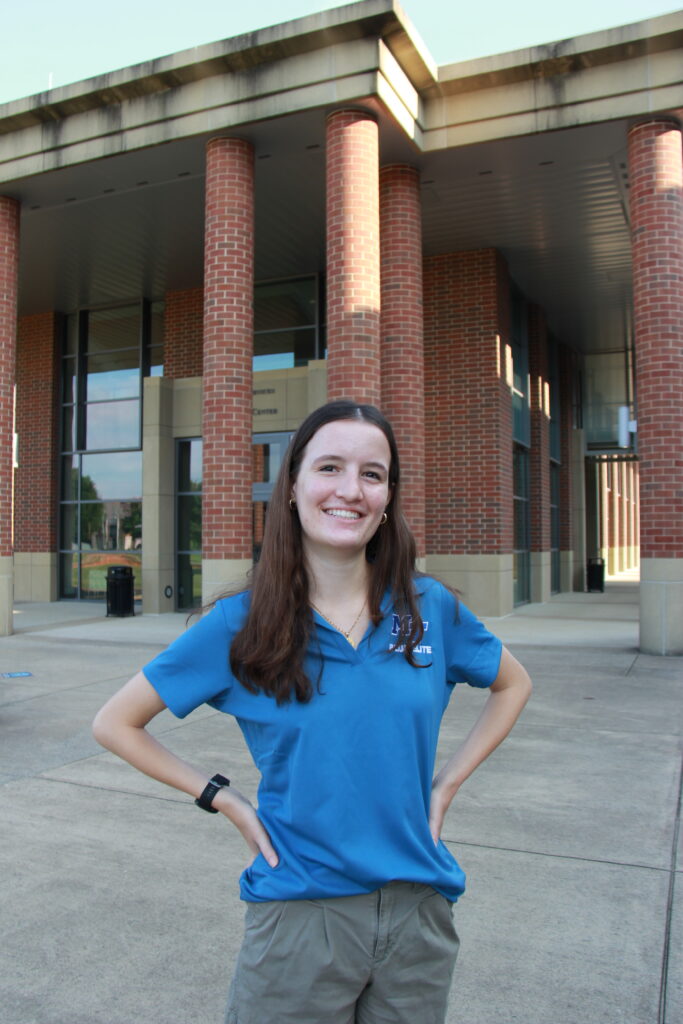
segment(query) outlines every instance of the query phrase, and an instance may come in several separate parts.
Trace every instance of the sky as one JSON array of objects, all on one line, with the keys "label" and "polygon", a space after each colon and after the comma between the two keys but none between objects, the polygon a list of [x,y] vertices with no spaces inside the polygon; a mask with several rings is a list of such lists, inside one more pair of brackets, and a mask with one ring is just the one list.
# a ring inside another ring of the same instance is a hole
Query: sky
[{"label": "sky", "polygon": [[[2,57],[0,61],[0,103],[161,56],[341,5],[330,0],[259,0],[254,4],[239,0],[121,0],[94,5],[91,0],[26,0],[6,5],[3,11]],[[478,3],[453,0],[403,0],[402,6],[437,64],[445,64],[548,42],[650,18],[678,9],[676,0],[573,0],[569,3],[553,3],[548,0],[482,0]]]}]

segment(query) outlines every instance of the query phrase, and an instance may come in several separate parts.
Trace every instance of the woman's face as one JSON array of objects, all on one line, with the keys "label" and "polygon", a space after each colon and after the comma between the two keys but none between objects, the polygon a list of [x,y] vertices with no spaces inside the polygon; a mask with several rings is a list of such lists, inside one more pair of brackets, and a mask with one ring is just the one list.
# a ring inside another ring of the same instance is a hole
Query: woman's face
[{"label": "woman's face", "polygon": [[307,444],[292,491],[302,528],[305,548],[310,552],[334,550],[352,552],[363,550],[377,529],[382,515],[390,499],[389,477],[390,463],[390,449],[385,435],[377,426],[361,420],[339,420],[323,425]]}]

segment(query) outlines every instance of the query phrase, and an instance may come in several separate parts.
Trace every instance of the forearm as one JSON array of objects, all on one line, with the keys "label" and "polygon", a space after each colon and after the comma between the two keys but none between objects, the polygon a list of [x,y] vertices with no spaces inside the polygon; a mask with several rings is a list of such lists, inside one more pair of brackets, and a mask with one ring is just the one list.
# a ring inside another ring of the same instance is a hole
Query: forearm
[{"label": "forearm", "polygon": [[174,754],[160,743],[142,727],[120,724],[114,727],[96,723],[94,729],[95,738],[105,747],[143,773],[159,781],[195,797],[200,795],[209,779],[207,773],[198,770]]}]

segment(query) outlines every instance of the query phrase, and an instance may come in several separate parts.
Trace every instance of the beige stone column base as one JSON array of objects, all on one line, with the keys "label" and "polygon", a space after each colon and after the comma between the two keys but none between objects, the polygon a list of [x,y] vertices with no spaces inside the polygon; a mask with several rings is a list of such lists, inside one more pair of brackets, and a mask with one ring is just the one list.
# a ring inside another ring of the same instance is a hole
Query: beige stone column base
[{"label": "beige stone column base", "polygon": [[508,614],[513,611],[513,554],[498,555],[494,554],[478,555],[428,555],[425,560],[427,573],[432,573],[460,592],[463,600],[469,609],[479,616],[498,617]]},{"label": "beige stone column base", "polygon": [[643,653],[662,655],[683,655],[683,559],[642,559],[640,573],[640,648]]},{"label": "beige stone column base", "polygon": [[240,589],[248,584],[247,576],[253,565],[252,559],[202,559],[202,603],[207,604],[231,589]]},{"label": "beige stone column base", "polygon": [[58,557],[56,553],[46,552],[14,552],[14,600],[18,602],[24,601],[31,602],[52,602],[57,600],[57,585]]},{"label": "beige stone column base", "polygon": [[0,636],[7,636],[13,634],[14,575],[13,570],[13,556],[8,556],[0,557]]},{"label": "beige stone column base", "polygon": [[530,598],[532,603],[543,603],[549,601],[551,594],[551,551],[531,551],[530,556]]}]

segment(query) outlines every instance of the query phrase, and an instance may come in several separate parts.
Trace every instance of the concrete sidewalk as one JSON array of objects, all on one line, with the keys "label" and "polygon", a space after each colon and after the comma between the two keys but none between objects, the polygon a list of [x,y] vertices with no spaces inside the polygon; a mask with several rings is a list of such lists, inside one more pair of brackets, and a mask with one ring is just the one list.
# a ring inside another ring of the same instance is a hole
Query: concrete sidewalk
[{"label": "concrete sidewalk", "polygon": [[[462,945],[448,1018],[449,1024],[674,1024],[683,1021],[683,903],[679,830],[683,658],[648,657],[637,653],[637,582],[608,583],[606,594],[565,595],[488,623],[527,666],[535,682],[535,695],[512,736],[461,790],[446,823],[444,837],[469,875],[468,892],[455,909]],[[242,907],[236,896],[238,875],[248,859],[240,837],[225,821],[196,811],[189,799],[139,775],[97,746],[90,734],[90,720],[107,697],[185,627],[182,615],[106,619],[101,605],[18,605],[15,636],[0,640],[0,673],[28,672],[32,675],[0,679],[0,810],[3,935],[0,978],[0,1024],[221,1024],[232,964],[241,937]],[[225,770],[252,799],[258,781],[236,724],[205,707],[180,722],[165,711],[152,727],[174,751],[210,772]],[[457,745],[483,704],[483,694],[464,686],[457,690],[445,717],[440,748],[442,758]]]}]

